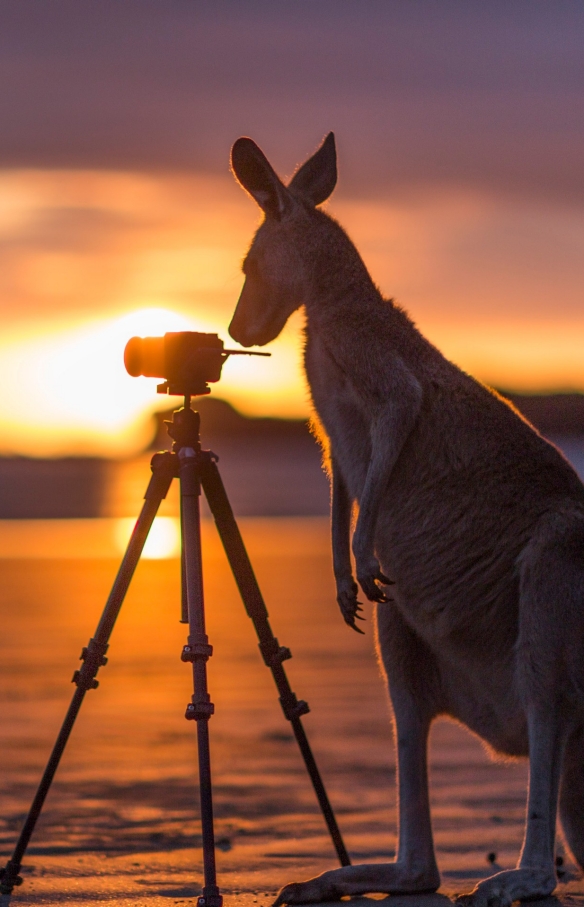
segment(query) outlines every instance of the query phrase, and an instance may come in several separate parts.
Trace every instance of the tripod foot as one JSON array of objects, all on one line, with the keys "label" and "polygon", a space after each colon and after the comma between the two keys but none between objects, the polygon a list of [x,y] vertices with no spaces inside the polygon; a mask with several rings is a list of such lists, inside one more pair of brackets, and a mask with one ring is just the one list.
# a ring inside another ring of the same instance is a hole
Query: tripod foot
[{"label": "tripod foot", "polygon": [[23,882],[22,877],[18,874],[21,868],[20,864],[9,860],[4,868],[0,872],[0,894],[6,895],[10,895],[15,887],[20,886]]},{"label": "tripod foot", "polygon": [[197,899],[197,907],[222,907],[223,903],[223,897],[219,894],[218,889],[215,889],[216,893],[210,894],[204,888],[204,894]]}]

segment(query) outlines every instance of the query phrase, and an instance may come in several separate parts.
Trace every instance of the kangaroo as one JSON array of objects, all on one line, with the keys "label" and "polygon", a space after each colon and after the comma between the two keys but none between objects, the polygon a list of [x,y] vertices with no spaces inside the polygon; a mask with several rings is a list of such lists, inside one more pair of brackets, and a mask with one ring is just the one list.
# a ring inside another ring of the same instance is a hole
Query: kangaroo
[{"label": "kangaroo", "polygon": [[243,346],[264,345],[277,337],[294,309],[305,306],[305,368],[327,456],[331,484],[333,565],[341,614],[355,630],[360,608],[351,563],[351,521],[353,506],[359,511],[352,539],[357,581],[366,597],[375,603],[376,637],[392,705],[398,763],[399,843],[395,862],[347,866],[283,888],[274,905],[336,900],[346,895],[434,892],[441,884],[432,839],[427,772],[427,736],[434,717],[446,714],[465,724],[497,753],[528,757],[530,766],[525,835],[517,867],[482,880],[463,900],[473,907],[509,907],[514,900],[548,896],[556,886],[554,850],[558,801],[563,832],[576,861],[584,868],[584,487],[569,464],[507,401],[456,367],[421,335],[404,311],[378,291],[356,249],[342,228],[318,207],[331,195],[337,180],[335,141],[332,132],[285,187],[258,146],[250,138],[240,138],[231,149],[233,174],[265,213],[243,264],[245,283],[228,331]]}]

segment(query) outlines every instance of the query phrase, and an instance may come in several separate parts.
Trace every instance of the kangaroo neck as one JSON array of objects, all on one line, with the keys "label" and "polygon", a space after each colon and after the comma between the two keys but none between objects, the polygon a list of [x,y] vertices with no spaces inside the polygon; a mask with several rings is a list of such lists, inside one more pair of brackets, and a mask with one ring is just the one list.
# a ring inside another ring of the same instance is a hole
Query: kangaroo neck
[{"label": "kangaroo neck", "polygon": [[332,318],[354,317],[356,309],[371,309],[384,305],[380,292],[374,284],[356,247],[340,225],[326,214],[316,212],[316,219],[313,223],[313,229],[306,233],[303,245],[306,279],[304,301],[308,317],[312,322]]},{"label": "kangaroo neck", "polygon": [[359,331],[364,318],[370,325],[372,319],[382,318],[385,323],[393,308],[392,303],[384,300],[368,273],[364,264],[357,256],[357,261],[341,261],[329,260],[320,264],[305,296],[305,305],[308,329],[326,328],[327,332],[348,331]]},{"label": "kangaroo neck", "polygon": [[347,260],[340,259],[336,256],[329,253],[321,253],[317,260],[313,262],[311,269],[311,278],[308,282],[307,293],[305,301],[307,309],[324,312],[330,306],[337,308],[344,300],[348,305],[352,299],[364,297],[373,299],[378,293],[370,277],[364,264],[357,255]]},{"label": "kangaroo neck", "polygon": [[405,312],[391,300],[383,297],[371,279],[363,263],[360,271],[329,268],[328,274],[313,285],[305,303],[306,320],[305,327],[306,340],[309,345],[315,342],[326,349],[331,357],[339,363],[353,361],[357,350],[377,350],[377,354],[386,356],[393,350],[418,368],[422,363],[436,358],[437,352],[419,332]]}]

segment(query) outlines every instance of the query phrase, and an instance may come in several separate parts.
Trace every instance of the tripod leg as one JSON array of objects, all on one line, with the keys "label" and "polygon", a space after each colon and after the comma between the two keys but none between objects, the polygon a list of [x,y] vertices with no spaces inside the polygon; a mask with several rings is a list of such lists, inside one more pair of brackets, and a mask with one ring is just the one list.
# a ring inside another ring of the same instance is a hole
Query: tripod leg
[{"label": "tripod leg", "polygon": [[350,859],[346,849],[300,717],[309,711],[308,703],[298,699],[292,690],[282,663],[291,657],[290,649],[280,646],[271,628],[266,607],[213,455],[208,451],[201,454],[201,475],[203,487],[229,562],[247,612],[253,623],[259,640],[259,647],[265,663],[271,669],[280,697],[280,701],[285,717],[290,721],[341,865],[350,865]]},{"label": "tripod leg", "polygon": [[207,661],[213,651],[206,634],[204,607],[200,526],[200,507],[199,452],[193,447],[179,447],[180,476],[183,582],[186,587],[186,593],[189,629],[188,644],[183,648],[182,661],[192,662],[194,693],[191,703],[187,707],[186,718],[197,722],[197,734],[204,874],[203,894],[198,900],[198,907],[222,907],[222,898],[216,881],[216,868],[209,735],[209,720],[214,711],[214,706],[210,699],[207,682]]},{"label": "tripod leg", "polygon": [[12,856],[0,873],[0,894],[11,894],[14,887],[23,883],[19,873],[22,861],[80,709],[87,691],[98,687],[96,676],[100,667],[107,663],[106,653],[113,628],[140,557],[150,529],[161,502],[166,495],[176,471],[176,456],[169,452],[155,455],[152,460],[153,474],[147,489],[143,506],[94,636],[83,650],[81,656],[83,663],[80,670],[74,672],[73,681],[77,686]]}]

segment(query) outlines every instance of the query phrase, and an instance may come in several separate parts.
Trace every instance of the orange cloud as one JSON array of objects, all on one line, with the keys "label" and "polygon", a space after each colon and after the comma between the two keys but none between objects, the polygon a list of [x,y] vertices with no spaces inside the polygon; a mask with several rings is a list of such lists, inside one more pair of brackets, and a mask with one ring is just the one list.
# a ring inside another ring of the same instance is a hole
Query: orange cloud
[{"label": "orange cloud", "polygon": [[[157,322],[156,332],[175,329],[175,318],[189,328],[218,332],[227,340],[227,327],[242,284],[240,263],[258,220],[258,210],[228,177],[85,171],[12,170],[0,173],[0,376],[4,393],[0,402],[0,451],[52,454],[71,452],[129,454],[146,441],[148,413],[169,403],[154,394],[154,387],[126,377],[121,364],[123,344],[137,330],[132,319],[145,310],[162,310],[171,314]],[[409,190],[389,200],[363,201],[334,196],[330,209],[347,228],[384,293],[397,297],[430,339],[463,368],[491,384],[511,389],[584,389],[584,358],[582,354],[584,269],[578,211],[565,204],[466,192]],[[223,380],[213,391],[248,413],[293,416],[309,414],[308,396],[301,366],[301,315],[297,315],[272,347],[272,359],[233,358],[226,363]]]}]

